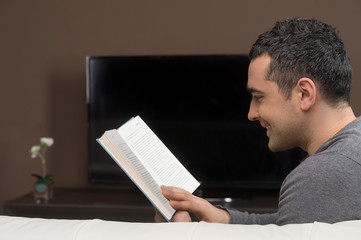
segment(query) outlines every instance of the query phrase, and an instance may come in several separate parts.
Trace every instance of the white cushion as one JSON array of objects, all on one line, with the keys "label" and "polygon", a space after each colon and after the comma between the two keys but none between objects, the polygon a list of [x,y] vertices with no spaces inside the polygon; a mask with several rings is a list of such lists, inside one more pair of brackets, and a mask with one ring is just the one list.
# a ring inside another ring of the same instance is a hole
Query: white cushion
[{"label": "white cushion", "polygon": [[92,220],[70,220],[48,219],[18,217],[0,216],[0,239],[3,240],[59,240],[97,240],[104,239],[108,240],[123,239],[151,239],[164,240],[162,239],[187,240],[238,239],[275,239],[279,240],[286,239],[292,239],[296,240],[307,239],[325,239],[329,240],[350,239],[361,239],[361,221],[357,221],[343,222],[335,224],[318,223],[302,224],[294,224],[282,226],[270,225],[232,225],[200,222],[186,223],[137,223],[106,221],[96,219]]}]

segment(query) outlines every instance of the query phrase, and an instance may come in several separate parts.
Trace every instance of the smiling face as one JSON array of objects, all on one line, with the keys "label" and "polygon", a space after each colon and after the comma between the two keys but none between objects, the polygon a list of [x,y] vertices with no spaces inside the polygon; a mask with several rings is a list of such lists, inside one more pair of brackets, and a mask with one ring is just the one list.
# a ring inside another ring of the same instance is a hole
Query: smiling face
[{"label": "smiling face", "polygon": [[299,145],[302,131],[300,123],[299,112],[297,108],[297,98],[293,92],[290,100],[280,93],[277,83],[266,79],[267,71],[271,61],[271,58],[266,54],[256,58],[250,62],[247,89],[252,94],[252,98],[248,115],[249,120],[254,121],[259,121],[263,127],[267,129],[267,135],[269,139],[268,147],[272,151],[281,151],[300,146]]}]

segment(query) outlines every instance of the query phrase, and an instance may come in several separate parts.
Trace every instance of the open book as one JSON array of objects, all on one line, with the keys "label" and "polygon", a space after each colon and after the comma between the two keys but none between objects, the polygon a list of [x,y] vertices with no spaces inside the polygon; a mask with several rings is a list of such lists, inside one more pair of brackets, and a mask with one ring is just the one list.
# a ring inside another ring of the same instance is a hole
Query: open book
[{"label": "open book", "polygon": [[180,187],[192,193],[200,184],[187,170],[139,116],[133,118],[117,129],[107,131],[97,140],[113,159],[123,170],[165,218],[170,221],[175,211],[169,204],[168,200],[162,195],[160,187],[162,185]]}]

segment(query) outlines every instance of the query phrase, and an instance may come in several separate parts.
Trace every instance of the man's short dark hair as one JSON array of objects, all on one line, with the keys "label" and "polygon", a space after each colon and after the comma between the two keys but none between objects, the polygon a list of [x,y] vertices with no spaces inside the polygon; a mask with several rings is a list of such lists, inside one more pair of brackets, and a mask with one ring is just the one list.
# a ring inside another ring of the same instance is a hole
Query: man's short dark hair
[{"label": "man's short dark hair", "polygon": [[318,20],[308,19],[291,18],[281,22],[277,22],[272,29],[261,34],[253,46],[249,55],[251,61],[261,55],[268,54],[272,60],[266,78],[268,80],[275,81],[278,85],[280,92],[289,98],[294,87],[300,78],[305,77],[312,79],[320,91],[325,100],[332,105],[344,102],[350,103],[350,94],[352,74],[351,64],[338,33],[337,29]]}]

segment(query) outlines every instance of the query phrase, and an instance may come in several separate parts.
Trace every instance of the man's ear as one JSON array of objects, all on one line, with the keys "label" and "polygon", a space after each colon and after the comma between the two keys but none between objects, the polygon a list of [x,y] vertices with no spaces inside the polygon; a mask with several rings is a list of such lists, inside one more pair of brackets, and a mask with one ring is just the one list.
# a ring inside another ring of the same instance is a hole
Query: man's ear
[{"label": "man's ear", "polygon": [[300,106],[302,111],[307,111],[314,105],[316,101],[317,89],[315,84],[311,79],[307,78],[301,78],[297,83],[296,87],[299,98]]}]

